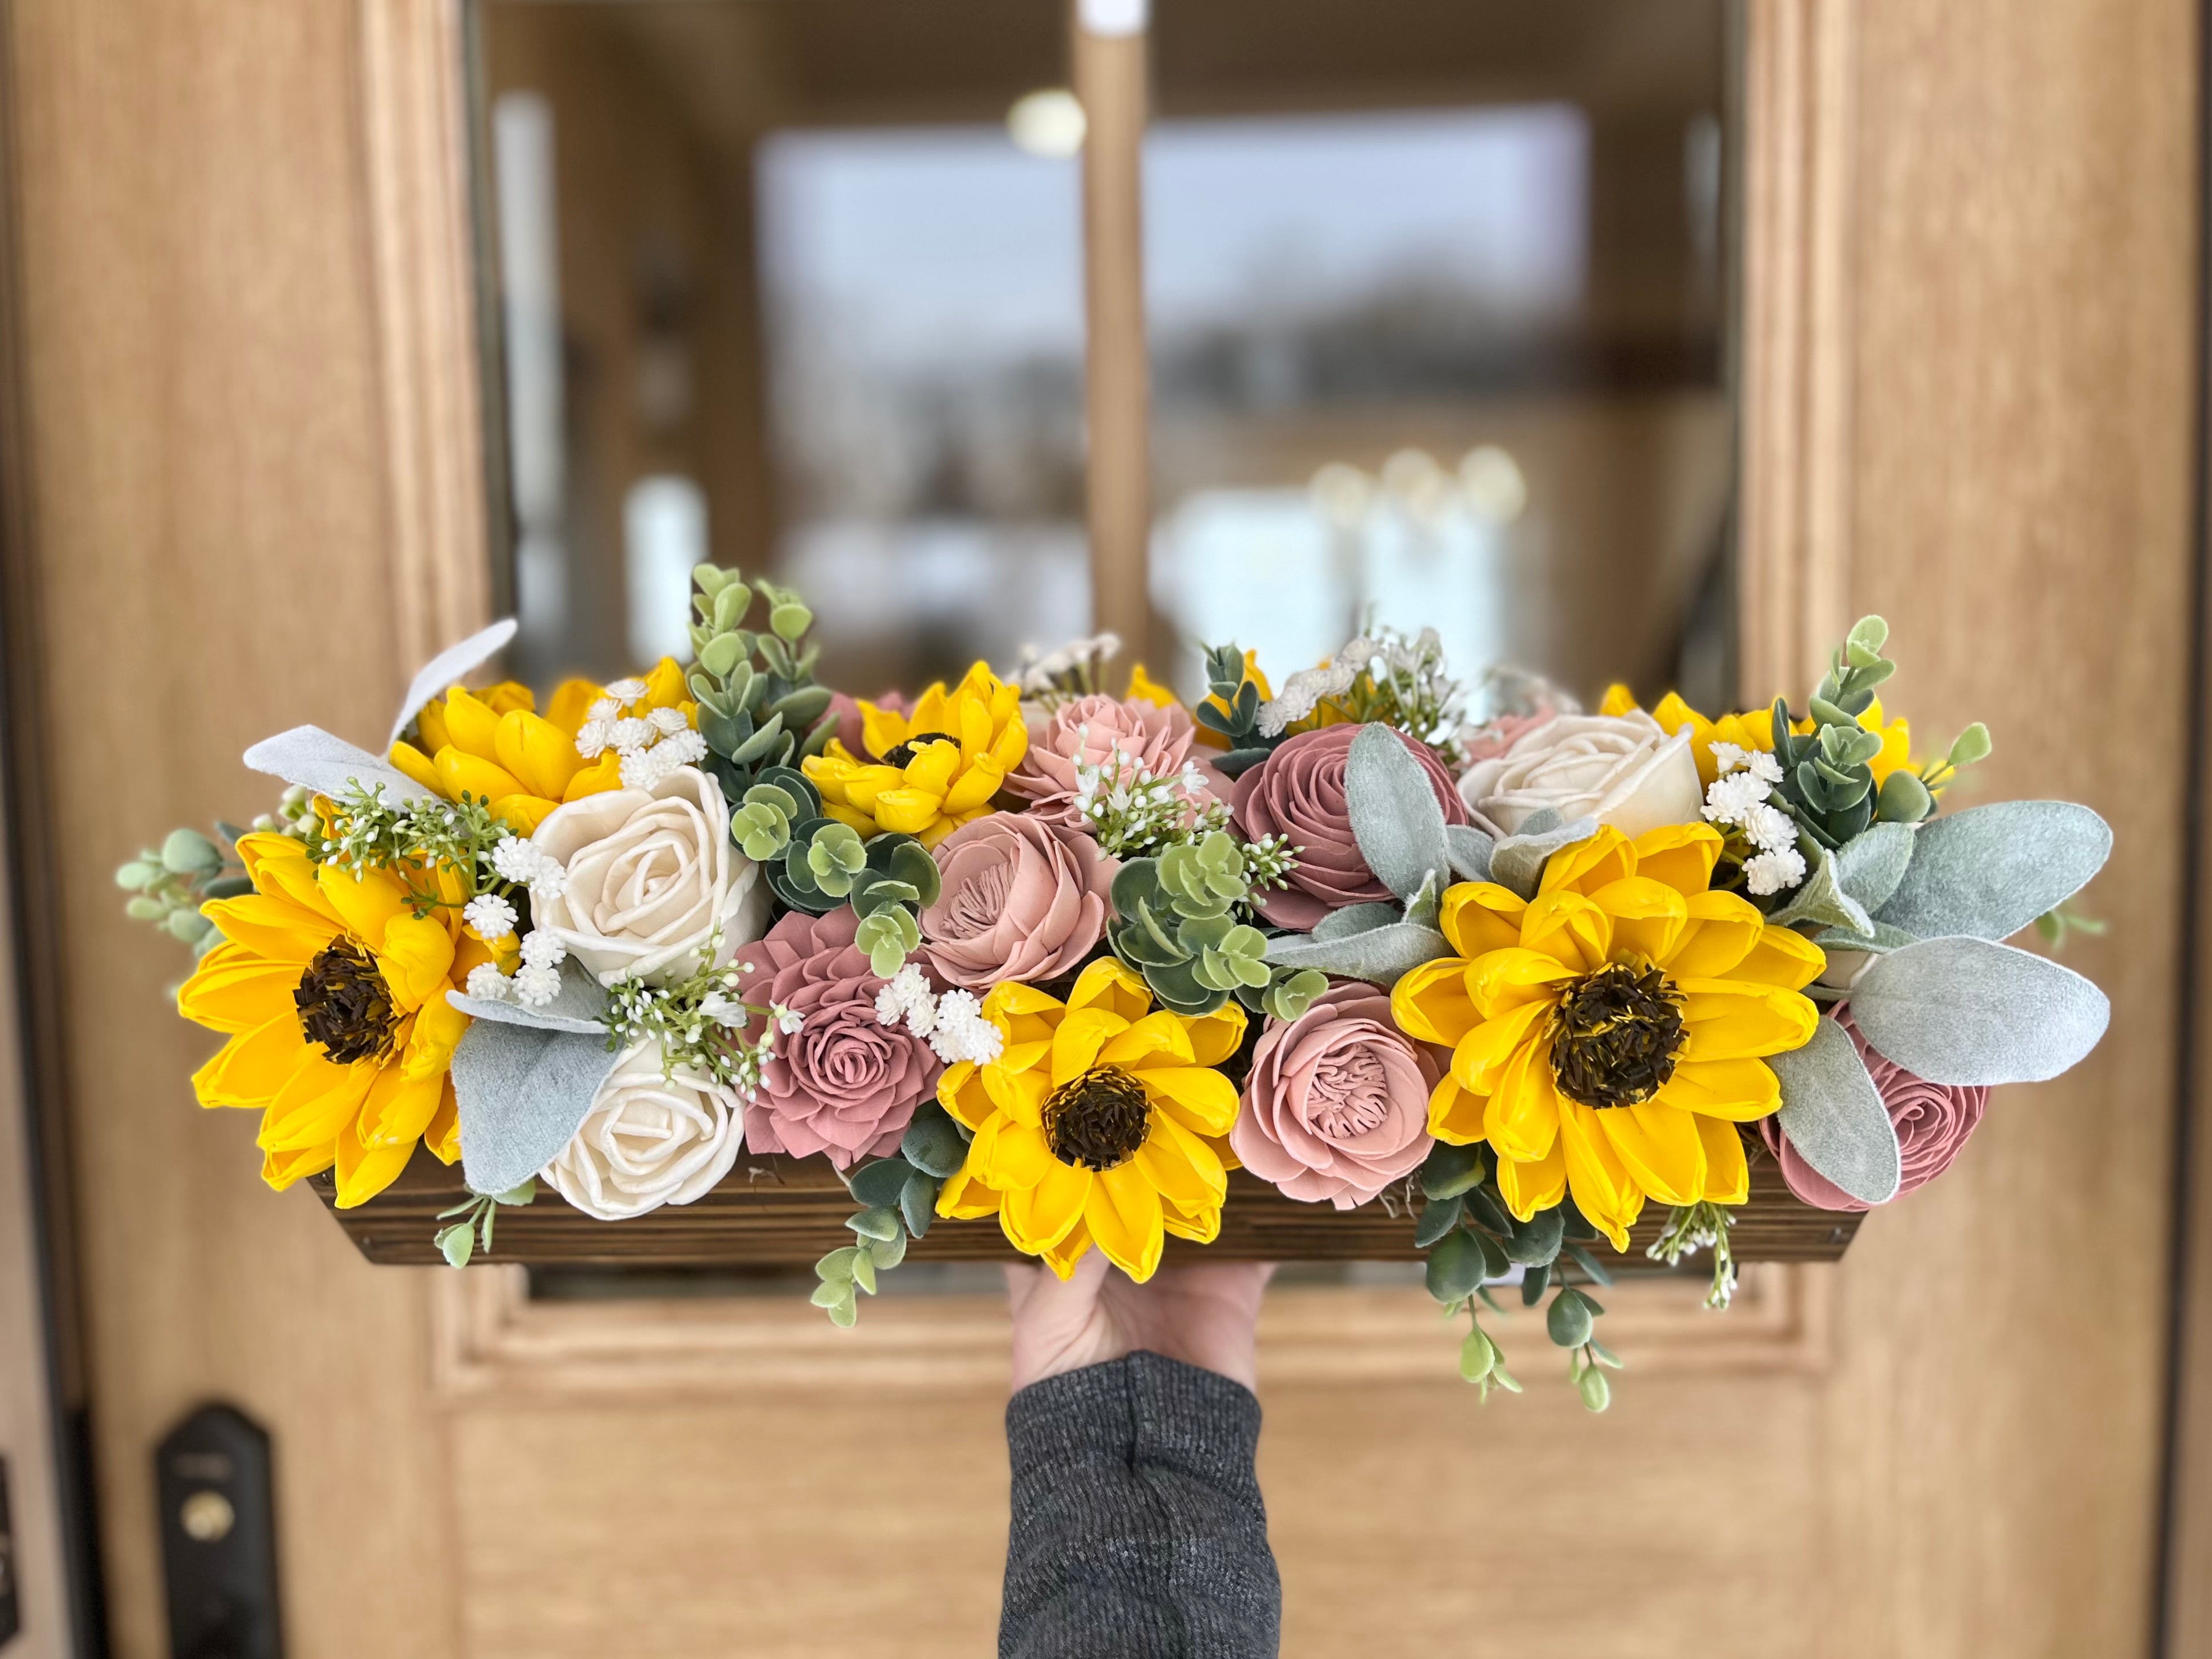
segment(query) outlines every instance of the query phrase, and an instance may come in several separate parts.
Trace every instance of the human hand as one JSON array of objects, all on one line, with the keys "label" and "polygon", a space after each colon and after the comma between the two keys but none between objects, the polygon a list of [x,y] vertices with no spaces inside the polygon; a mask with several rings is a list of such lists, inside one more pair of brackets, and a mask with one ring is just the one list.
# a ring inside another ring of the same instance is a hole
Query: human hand
[{"label": "human hand", "polygon": [[1273,1263],[1225,1263],[1162,1268],[1144,1285],[1133,1283],[1094,1249],[1081,1260],[1066,1282],[1043,1267],[1008,1267],[1006,1271],[1012,1320],[1012,1387],[1016,1391],[1043,1379],[1143,1349],[1217,1372],[1250,1389],[1255,1385],[1255,1331],[1261,1294],[1275,1270]]}]

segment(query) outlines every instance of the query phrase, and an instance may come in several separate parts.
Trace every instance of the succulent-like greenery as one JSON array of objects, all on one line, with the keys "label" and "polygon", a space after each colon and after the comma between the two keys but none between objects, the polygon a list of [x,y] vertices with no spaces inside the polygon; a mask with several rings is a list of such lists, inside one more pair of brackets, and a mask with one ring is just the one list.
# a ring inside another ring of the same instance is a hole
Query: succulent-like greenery
[{"label": "succulent-like greenery", "polygon": [[437,1219],[450,1222],[434,1235],[434,1242],[450,1267],[465,1267],[479,1246],[487,1255],[492,1251],[496,1213],[500,1207],[524,1207],[534,1201],[538,1181],[533,1176],[510,1191],[495,1195],[472,1194],[467,1200],[439,1213]]},{"label": "succulent-like greenery", "polygon": [[[773,890],[788,907],[819,915],[848,903],[860,920],[854,943],[870,957],[872,971],[886,979],[895,975],[920,943],[918,912],[934,902],[941,888],[941,874],[927,850],[915,836],[888,831],[865,841],[849,825],[814,815],[787,824],[784,849],[763,865]],[[770,787],[781,790],[784,799],[757,802],[765,811],[783,814],[797,793],[773,781],[753,786],[747,796]],[[772,824],[752,829],[757,844],[766,845],[775,833]]]},{"label": "succulent-like greenery", "polygon": [[822,800],[814,785],[795,769],[776,766],[760,768],[756,781],[731,807],[730,838],[749,859],[763,865],[784,856],[790,847],[795,824],[822,819]]},{"label": "succulent-like greenery", "polygon": [[[1504,1276],[1515,1264],[1523,1268],[1521,1293],[1523,1306],[1533,1307],[1552,1292],[1546,1329],[1554,1345],[1570,1350],[1569,1376],[1589,1411],[1604,1411],[1611,1401],[1611,1384],[1604,1371],[1623,1364],[1594,1334],[1594,1322],[1605,1310],[1584,1285],[1608,1285],[1611,1275],[1586,1247],[1600,1237],[1569,1200],[1516,1222],[1502,1200],[1480,1146],[1437,1144],[1418,1177],[1425,1201],[1416,1223],[1415,1243],[1429,1250],[1425,1279],[1431,1294],[1449,1310],[1468,1312],[1471,1327],[1462,1345],[1461,1375],[1487,1399],[1493,1388],[1520,1393],[1522,1386],[1506,1368],[1502,1346],[1482,1325],[1476,1301],[1502,1314],[1486,1281]],[[1568,1274],[1578,1270],[1584,1284],[1568,1283]]]},{"label": "succulent-like greenery", "polygon": [[845,1223],[855,1233],[854,1243],[830,1251],[815,1266],[819,1281],[811,1300],[840,1328],[850,1328],[857,1320],[857,1292],[876,1293],[878,1274],[902,1261],[909,1242],[924,1237],[931,1225],[942,1183],[960,1170],[965,1160],[969,1137],[942,1107],[929,1100],[918,1109],[896,1154],[860,1166],[848,1181],[854,1200],[864,1206]]},{"label": "succulent-like greenery", "polygon": [[[182,827],[169,833],[159,849],[148,849],[115,871],[116,884],[132,895],[125,908],[132,919],[148,922],[193,949],[196,957],[221,940],[211,921],[200,914],[200,905],[209,900],[244,896],[252,890],[251,883],[225,855],[215,842],[194,830]],[[238,836],[226,827],[226,838],[234,842]]]},{"label": "succulent-like greenery", "polygon": [[1141,975],[1163,1006],[1187,1016],[1216,1012],[1237,992],[1263,993],[1272,988],[1275,972],[1264,960],[1267,936],[1237,917],[1249,891],[1243,850],[1231,833],[1215,830],[1195,842],[1170,847],[1158,856],[1127,860],[1112,885],[1113,919],[1108,927],[1109,942],[1118,958]]},{"label": "succulent-like greenery", "polygon": [[[794,592],[761,579],[749,585],[736,572],[705,563],[695,568],[694,605],[700,619],[690,629],[696,661],[687,684],[698,705],[697,728],[711,752],[706,763],[731,801],[741,800],[765,768],[792,768],[801,756],[819,753],[835,730],[828,717],[831,693],[812,678],[819,647],[804,645],[814,617]],[[757,596],[768,605],[767,629],[755,631],[743,625]]]},{"label": "succulent-like greenery", "polygon": [[1899,767],[1876,789],[1870,763],[1882,750],[1881,734],[1862,728],[1858,719],[1873,703],[1877,688],[1894,673],[1897,665],[1881,654],[1887,635],[1887,623],[1871,615],[1856,623],[1808,703],[1814,732],[1796,734],[1786,700],[1778,699],[1771,712],[1775,753],[1784,774],[1774,797],[1816,845],[1833,852],[1878,822],[1917,824],[1935,811],[1933,789],[1945,785],[1958,769],[1984,759],[1991,750],[1987,728],[1978,721],[1960,734],[1945,757],[1920,774]]},{"label": "succulent-like greenery", "polygon": [[1248,674],[1243,653],[1234,644],[1207,647],[1206,657],[1211,700],[1200,703],[1194,711],[1195,720],[1227,739],[1228,753],[1212,757],[1212,763],[1227,776],[1234,777],[1266,758],[1282,738],[1261,737],[1258,730],[1258,716],[1261,698],[1258,684]]}]

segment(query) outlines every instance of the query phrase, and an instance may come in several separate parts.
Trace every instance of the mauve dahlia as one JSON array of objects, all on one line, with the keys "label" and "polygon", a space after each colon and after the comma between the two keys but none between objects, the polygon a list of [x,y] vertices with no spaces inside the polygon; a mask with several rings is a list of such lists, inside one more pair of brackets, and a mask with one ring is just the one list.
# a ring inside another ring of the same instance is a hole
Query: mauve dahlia
[{"label": "mauve dahlia", "polygon": [[[1237,781],[1232,795],[1234,824],[1247,841],[1281,833],[1297,848],[1297,864],[1289,874],[1287,890],[1270,890],[1258,896],[1258,908],[1268,921],[1279,927],[1308,932],[1332,911],[1356,903],[1389,900],[1393,894],[1370,870],[1360,853],[1350,824],[1345,785],[1346,758],[1362,725],[1340,724],[1293,736]],[[1426,774],[1447,823],[1467,824],[1470,817],[1450,774],[1427,745],[1396,733]]]},{"label": "mauve dahlia", "polygon": [[841,1170],[864,1156],[886,1154],[898,1145],[918,1103],[933,1096],[942,1065],[924,1039],[879,1018],[875,1000],[883,983],[854,942],[859,920],[848,907],[817,918],[797,911],[786,915],[762,939],[742,949],[742,994],[750,1004],[776,1004],[801,1016],[799,1031],[778,1034],[755,1097],[744,1105],[747,1148],[756,1154],[781,1152],[800,1157],[823,1152]]}]

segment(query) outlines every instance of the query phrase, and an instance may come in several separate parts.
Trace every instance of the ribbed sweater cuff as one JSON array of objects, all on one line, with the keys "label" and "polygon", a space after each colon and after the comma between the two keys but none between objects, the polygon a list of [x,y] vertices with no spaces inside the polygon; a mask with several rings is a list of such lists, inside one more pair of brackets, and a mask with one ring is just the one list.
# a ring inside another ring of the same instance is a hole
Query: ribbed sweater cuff
[{"label": "ribbed sweater cuff", "polygon": [[1261,1418],[1260,1404],[1249,1389],[1217,1373],[1152,1352],[1140,1350],[1118,1360],[1067,1372],[1030,1385],[1012,1396],[1007,1409],[1007,1428],[1012,1466],[1036,1469],[1100,1456],[1174,1469],[1239,1498],[1260,1498],[1254,1466]]}]

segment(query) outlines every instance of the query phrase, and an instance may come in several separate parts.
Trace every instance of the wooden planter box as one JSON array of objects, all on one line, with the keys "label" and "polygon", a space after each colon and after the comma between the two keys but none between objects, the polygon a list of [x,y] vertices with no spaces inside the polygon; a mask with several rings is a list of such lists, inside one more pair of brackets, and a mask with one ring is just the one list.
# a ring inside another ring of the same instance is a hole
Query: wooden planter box
[{"label": "wooden planter box", "polygon": [[[805,1267],[853,1238],[842,1224],[858,1207],[825,1160],[744,1157],[720,1186],[696,1202],[614,1224],[592,1219],[547,1191],[530,1207],[500,1211],[492,1255],[476,1261],[528,1266],[582,1265],[652,1267]],[[1296,1261],[1418,1260],[1411,1220],[1401,1205],[1394,1217],[1379,1200],[1349,1212],[1291,1200],[1245,1171],[1231,1171],[1220,1238],[1208,1247],[1169,1239],[1170,1257]],[[393,1186],[363,1206],[337,1211],[334,1183],[327,1174],[313,1179],[314,1188],[368,1261],[382,1265],[434,1265],[443,1261],[434,1242],[441,1212],[468,1198],[459,1166],[445,1166],[420,1149]],[[1808,1206],[1789,1192],[1771,1158],[1752,1165],[1752,1203],[1740,1212],[1732,1237],[1735,1257],[1743,1261],[1824,1261],[1842,1256],[1863,1218]],[[1019,1260],[994,1219],[936,1222],[908,1257],[916,1262]],[[1658,1234],[1667,1212],[1655,1205],[1634,1229],[1629,1255],[1604,1260],[1623,1267],[1650,1267],[1641,1252]]]}]

